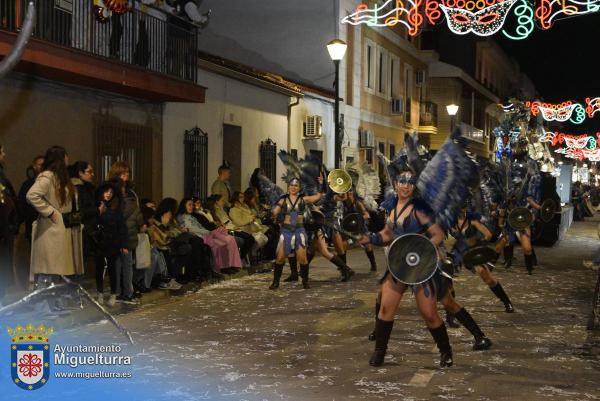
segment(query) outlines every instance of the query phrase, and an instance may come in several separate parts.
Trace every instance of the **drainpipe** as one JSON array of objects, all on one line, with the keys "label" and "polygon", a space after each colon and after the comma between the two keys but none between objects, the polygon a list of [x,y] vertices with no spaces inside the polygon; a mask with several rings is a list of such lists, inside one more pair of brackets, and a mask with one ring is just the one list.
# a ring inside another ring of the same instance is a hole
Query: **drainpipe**
[{"label": "drainpipe", "polygon": [[293,107],[298,105],[300,101],[300,97],[296,95],[295,99],[297,99],[293,102],[288,104],[288,116],[287,114],[288,119],[288,123],[287,142],[287,152],[289,153],[291,150],[291,133],[292,129],[291,124],[291,117],[292,109]]}]

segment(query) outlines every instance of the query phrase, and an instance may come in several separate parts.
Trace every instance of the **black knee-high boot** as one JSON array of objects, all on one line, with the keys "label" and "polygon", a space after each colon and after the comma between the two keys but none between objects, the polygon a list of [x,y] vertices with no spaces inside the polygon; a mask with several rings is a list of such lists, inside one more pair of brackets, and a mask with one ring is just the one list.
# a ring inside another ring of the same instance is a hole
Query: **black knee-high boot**
[{"label": "black knee-high boot", "polygon": [[485,335],[469,313],[464,307],[455,314],[456,318],[474,337],[475,341],[473,346],[473,350],[483,350],[487,349],[491,347],[492,343]]},{"label": "black knee-high boot", "polygon": [[377,265],[375,259],[374,252],[371,250],[366,250],[365,248],[365,252],[370,262],[371,267],[370,270],[371,271],[377,271]]},{"label": "black knee-high boot", "polygon": [[[445,320],[448,327],[455,328],[459,328],[460,326],[459,324],[455,322],[455,316],[447,310],[445,310],[446,314]],[[453,289],[452,288],[451,293],[453,298],[455,298],[455,290]]]},{"label": "black knee-high boot", "polygon": [[504,290],[501,284],[498,282],[495,286],[491,287],[490,288],[490,289],[503,303],[505,307],[506,312],[509,313],[514,313],[514,308],[508,296]]},{"label": "black knee-high boot", "polygon": [[[378,316],[381,306],[381,302],[380,304],[379,299],[376,299],[375,310],[375,320],[377,323],[378,317]],[[369,341],[375,341],[376,339],[376,328],[375,327],[369,336],[369,338],[368,336]]]},{"label": "black knee-high boot", "polygon": [[437,346],[440,353],[440,367],[449,367],[453,365],[452,349],[450,345],[449,339],[446,327],[443,322],[440,327],[434,328],[428,328]]},{"label": "black knee-high boot", "polygon": [[340,257],[336,255],[334,255],[330,261],[331,262],[338,267],[338,271],[339,269],[342,276],[341,282],[347,282],[350,278],[351,276],[355,274],[355,273],[352,269],[348,267]]},{"label": "black knee-high boot", "polygon": [[281,264],[274,263],[273,266],[274,266],[274,270],[273,281],[269,288],[273,290],[279,288],[280,281],[283,269],[283,265]]},{"label": "black knee-high boot", "polygon": [[375,349],[368,363],[372,366],[379,366],[383,365],[386,352],[394,321],[388,321],[380,320],[378,317],[376,321],[375,334]]},{"label": "black knee-high boot", "polygon": [[507,269],[511,268],[514,249],[513,245],[508,245],[503,249],[505,268]]},{"label": "black knee-high boot", "polygon": [[533,270],[534,265],[533,260],[533,255],[528,255],[526,254],[524,255],[526,267],[529,275],[531,275]]},{"label": "black knee-high boot", "polygon": [[308,264],[310,264],[314,258],[315,257],[315,253],[307,253],[307,260]]},{"label": "black knee-high boot", "polygon": [[297,260],[295,256],[291,257],[288,257],[288,260],[290,267],[291,274],[285,280],[284,278],[284,282],[297,282],[298,280],[298,271]]},{"label": "black knee-high boot", "polygon": [[307,264],[301,264],[300,267],[300,275],[302,280],[302,284],[304,289],[308,289],[310,288],[309,283],[309,265]]},{"label": "black knee-high boot", "polygon": [[337,256],[341,257],[339,258],[345,263],[343,264],[347,264],[347,254],[345,253]]}]

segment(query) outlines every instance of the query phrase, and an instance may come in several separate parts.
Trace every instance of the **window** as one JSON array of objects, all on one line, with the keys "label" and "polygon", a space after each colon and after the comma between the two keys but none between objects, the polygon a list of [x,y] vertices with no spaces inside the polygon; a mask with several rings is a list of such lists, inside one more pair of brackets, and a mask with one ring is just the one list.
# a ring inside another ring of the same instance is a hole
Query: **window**
[{"label": "window", "polygon": [[405,80],[404,85],[405,83],[404,91],[405,113],[405,123],[411,123],[411,104],[412,100],[413,78],[413,70],[411,66],[406,65],[405,70]]},{"label": "window", "polygon": [[393,99],[397,99],[401,97],[400,90],[401,83],[400,66],[400,59],[394,56],[389,56],[389,94]]},{"label": "window", "polygon": [[387,96],[387,82],[388,74],[387,76],[388,62],[388,53],[383,47],[378,47],[377,50],[377,92],[382,95]]},{"label": "window", "polygon": [[[384,163],[381,159],[378,159],[378,173],[380,180],[385,180],[386,178],[386,173],[385,171],[386,167]],[[381,154],[384,155],[386,154],[385,149],[385,142],[379,142],[378,145],[378,149]]]},{"label": "window", "polygon": [[408,99],[412,98],[413,80],[413,68],[410,66],[406,65],[405,72],[405,82],[404,92],[405,98],[408,103]]},{"label": "window", "polygon": [[390,144],[389,147],[389,158],[390,160],[394,160],[395,156],[395,144]]},{"label": "window", "polygon": [[365,42],[364,59],[363,65],[364,79],[365,87],[367,91],[374,91],[375,87],[376,67],[376,48],[373,42],[367,39]]},{"label": "window", "polygon": [[130,179],[136,182],[136,190],[139,197],[153,198],[153,180],[152,173],[154,164],[153,157],[153,139],[154,132],[150,126],[127,123],[122,122],[115,118],[107,118],[101,115],[95,115],[93,122],[95,161],[97,168],[97,177],[100,182],[107,180],[108,173],[113,163],[117,161],[124,161],[130,165]]}]

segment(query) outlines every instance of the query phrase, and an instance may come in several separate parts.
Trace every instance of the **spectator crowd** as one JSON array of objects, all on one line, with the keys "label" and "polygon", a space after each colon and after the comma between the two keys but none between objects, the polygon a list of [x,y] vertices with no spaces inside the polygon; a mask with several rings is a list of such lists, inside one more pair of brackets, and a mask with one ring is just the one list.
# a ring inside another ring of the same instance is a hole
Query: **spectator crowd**
[{"label": "spectator crowd", "polygon": [[233,191],[229,183],[232,169],[225,163],[218,170],[218,176],[211,188],[212,194],[206,199],[188,197],[178,200],[168,197],[158,201],[139,198],[131,178],[131,168],[125,161],[117,161],[111,167],[104,182],[96,183],[93,165],[81,160],[70,163],[66,149],[60,146],[50,147],[44,155],[35,156],[18,193],[3,172],[7,156],[0,144],[0,187],[4,202],[0,204],[0,216],[6,217],[0,237],[0,303],[13,278],[12,263],[14,238],[22,232],[30,246],[29,282],[33,288],[42,288],[63,280],[63,276],[80,280],[85,276],[95,277],[96,301],[113,307],[117,302],[137,303],[144,294],[155,289],[178,290],[184,284],[195,281],[219,280],[242,269],[252,270],[263,261],[272,261],[279,236],[278,227],[270,218],[270,208],[261,202],[256,184],[256,170],[249,188],[244,191]]}]

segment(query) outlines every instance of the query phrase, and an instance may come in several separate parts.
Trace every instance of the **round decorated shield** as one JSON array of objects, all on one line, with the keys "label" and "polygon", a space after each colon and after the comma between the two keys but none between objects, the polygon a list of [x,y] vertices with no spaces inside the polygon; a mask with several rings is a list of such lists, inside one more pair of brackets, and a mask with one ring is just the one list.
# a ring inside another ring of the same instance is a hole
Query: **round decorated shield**
[{"label": "round decorated shield", "polygon": [[513,208],[508,217],[508,222],[510,226],[515,230],[521,230],[525,229],[531,225],[533,221],[533,216],[529,210],[529,209],[523,207]]},{"label": "round decorated shield", "polygon": [[364,233],[365,229],[364,219],[360,213],[350,213],[343,218],[341,224],[341,228],[346,231],[350,233],[355,234]]},{"label": "round decorated shield", "polygon": [[552,199],[549,198],[544,201],[541,205],[540,214],[540,218],[543,222],[547,223],[551,221],[554,217],[554,216],[557,211],[557,206],[556,202]]},{"label": "round decorated shield", "polygon": [[478,246],[468,250],[463,257],[463,263],[467,266],[474,266],[483,265],[487,263],[492,262],[496,259],[496,255],[495,250],[489,247],[485,246]]},{"label": "round decorated shield", "polygon": [[431,278],[435,273],[438,267],[439,260],[435,245],[425,236],[418,234],[406,234],[395,239],[389,247],[388,252],[388,268],[391,274],[400,282],[410,285],[414,285],[422,283]]},{"label": "round decorated shield", "polygon": [[377,212],[375,211],[369,211],[370,217],[368,223],[368,227],[369,232],[379,232],[385,228],[386,220],[386,216],[384,211]]},{"label": "round decorated shield", "polygon": [[306,230],[311,231],[315,231],[321,228],[323,225],[325,221],[325,217],[323,213],[317,210],[311,210],[310,213],[308,220],[305,222],[305,226]]}]

